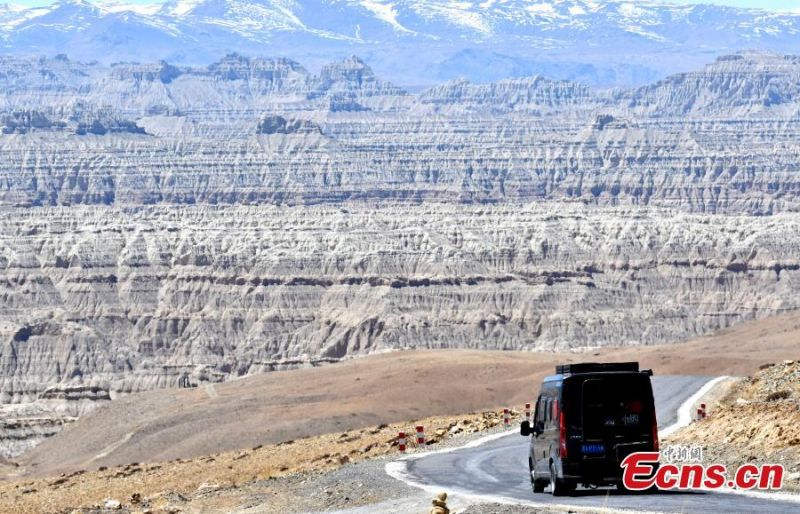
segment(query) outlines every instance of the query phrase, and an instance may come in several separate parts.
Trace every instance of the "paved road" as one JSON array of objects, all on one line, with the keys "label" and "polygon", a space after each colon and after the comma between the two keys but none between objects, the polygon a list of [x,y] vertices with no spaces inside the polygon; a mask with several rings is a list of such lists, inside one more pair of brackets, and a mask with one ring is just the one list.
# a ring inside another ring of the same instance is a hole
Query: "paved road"
[{"label": "paved road", "polygon": [[[614,489],[578,490],[574,497],[553,497],[549,494],[533,494],[529,482],[527,461],[528,439],[517,435],[510,435],[476,447],[460,449],[449,453],[436,454],[408,461],[406,473],[409,478],[419,483],[438,487],[447,491],[459,491],[526,502],[546,503],[587,507],[601,507],[666,512],[699,513],[718,512],[723,513],[800,513],[800,505],[786,501],[776,501],[731,494],[700,492],[662,492],[650,494],[621,494]],[[677,407],[708,381],[709,377],[662,376],[653,378],[654,394],[660,429],[675,422]]]}]

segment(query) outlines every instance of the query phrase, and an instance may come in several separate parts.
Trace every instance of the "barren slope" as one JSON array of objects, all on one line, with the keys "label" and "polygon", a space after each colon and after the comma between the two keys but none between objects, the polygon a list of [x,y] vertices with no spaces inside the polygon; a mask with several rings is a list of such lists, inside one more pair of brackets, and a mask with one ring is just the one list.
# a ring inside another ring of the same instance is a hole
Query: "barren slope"
[{"label": "barren slope", "polygon": [[785,465],[784,488],[795,491],[800,490],[800,363],[795,360],[787,360],[771,366],[761,366],[765,368],[754,376],[738,380],[720,401],[709,403],[710,415],[704,420],[694,423],[675,434],[668,442],[686,445],[703,445],[705,454],[705,462],[724,462],[731,470],[747,463],[758,462],[778,463]]},{"label": "barren slope", "polygon": [[582,354],[451,351],[417,351],[379,355],[318,368],[268,373],[214,386],[188,390],[151,391],[123,398],[93,412],[25,455],[22,464],[26,469],[17,471],[38,475],[110,465],[184,458],[365,426],[435,415],[455,414],[506,405],[519,406],[535,397],[538,379],[551,372],[555,362],[585,360],[638,360],[658,374],[688,374],[711,375],[752,373],[762,364],[798,356],[797,340],[800,335],[800,314],[796,313],[740,326],[716,335],[665,347],[643,347],[628,349],[608,349]]}]

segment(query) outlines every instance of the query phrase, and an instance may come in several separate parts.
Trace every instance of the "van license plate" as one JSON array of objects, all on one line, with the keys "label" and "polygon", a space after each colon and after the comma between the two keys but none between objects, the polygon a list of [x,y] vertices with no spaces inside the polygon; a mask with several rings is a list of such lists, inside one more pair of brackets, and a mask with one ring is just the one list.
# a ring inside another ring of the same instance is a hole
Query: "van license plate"
[{"label": "van license plate", "polygon": [[585,454],[590,455],[605,454],[605,448],[604,444],[597,444],[599,443],[592,444],[588,444],[584,443],[582,446],[582,453]]}]

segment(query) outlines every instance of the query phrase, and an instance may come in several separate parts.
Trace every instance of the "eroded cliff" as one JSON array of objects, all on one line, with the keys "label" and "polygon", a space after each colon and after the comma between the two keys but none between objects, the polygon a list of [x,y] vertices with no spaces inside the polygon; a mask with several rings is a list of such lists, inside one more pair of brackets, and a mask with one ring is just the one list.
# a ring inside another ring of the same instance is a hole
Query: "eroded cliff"
[{"label": "eroded cliff", "polygon": [[800,216],[792,214],[761,217],[695,215],[644,208],[601,208],[572,204],[473,206],[433,204],[372,206],[348,203],[335,207],[210,207],[206,206],[121,208],[82,206],[3,211],[0,234],[0,339],[0,391],[4,403],[60,407],[69,417],[117,395],[150,388],[176,387],[183,375],[200,384],[257,372],[323,363],[364,354],[404,348],[474,348],[540,350],[670,342],[798,307]]}]

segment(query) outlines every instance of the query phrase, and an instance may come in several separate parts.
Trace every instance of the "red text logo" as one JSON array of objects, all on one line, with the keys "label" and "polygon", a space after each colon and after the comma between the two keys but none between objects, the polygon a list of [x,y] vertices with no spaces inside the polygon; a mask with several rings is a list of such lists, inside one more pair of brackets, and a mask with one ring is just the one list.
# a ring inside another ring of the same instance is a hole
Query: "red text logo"
[{"label": "red text logo", "polygon": [[628,455],[622,462],[623,474],[622,478],[625,488],[632,491],[642,491],[655,487],[660,490],[719,489],[726,487],[746,490],[755,489],[764,490],[781,488],[784,474],[784,466],[779,464],[769,464],[761,465],[747,464],[740,466],[729,478],[727,467],[722,464],[663,464],[659,466],[659,452],[638,452]]}]

